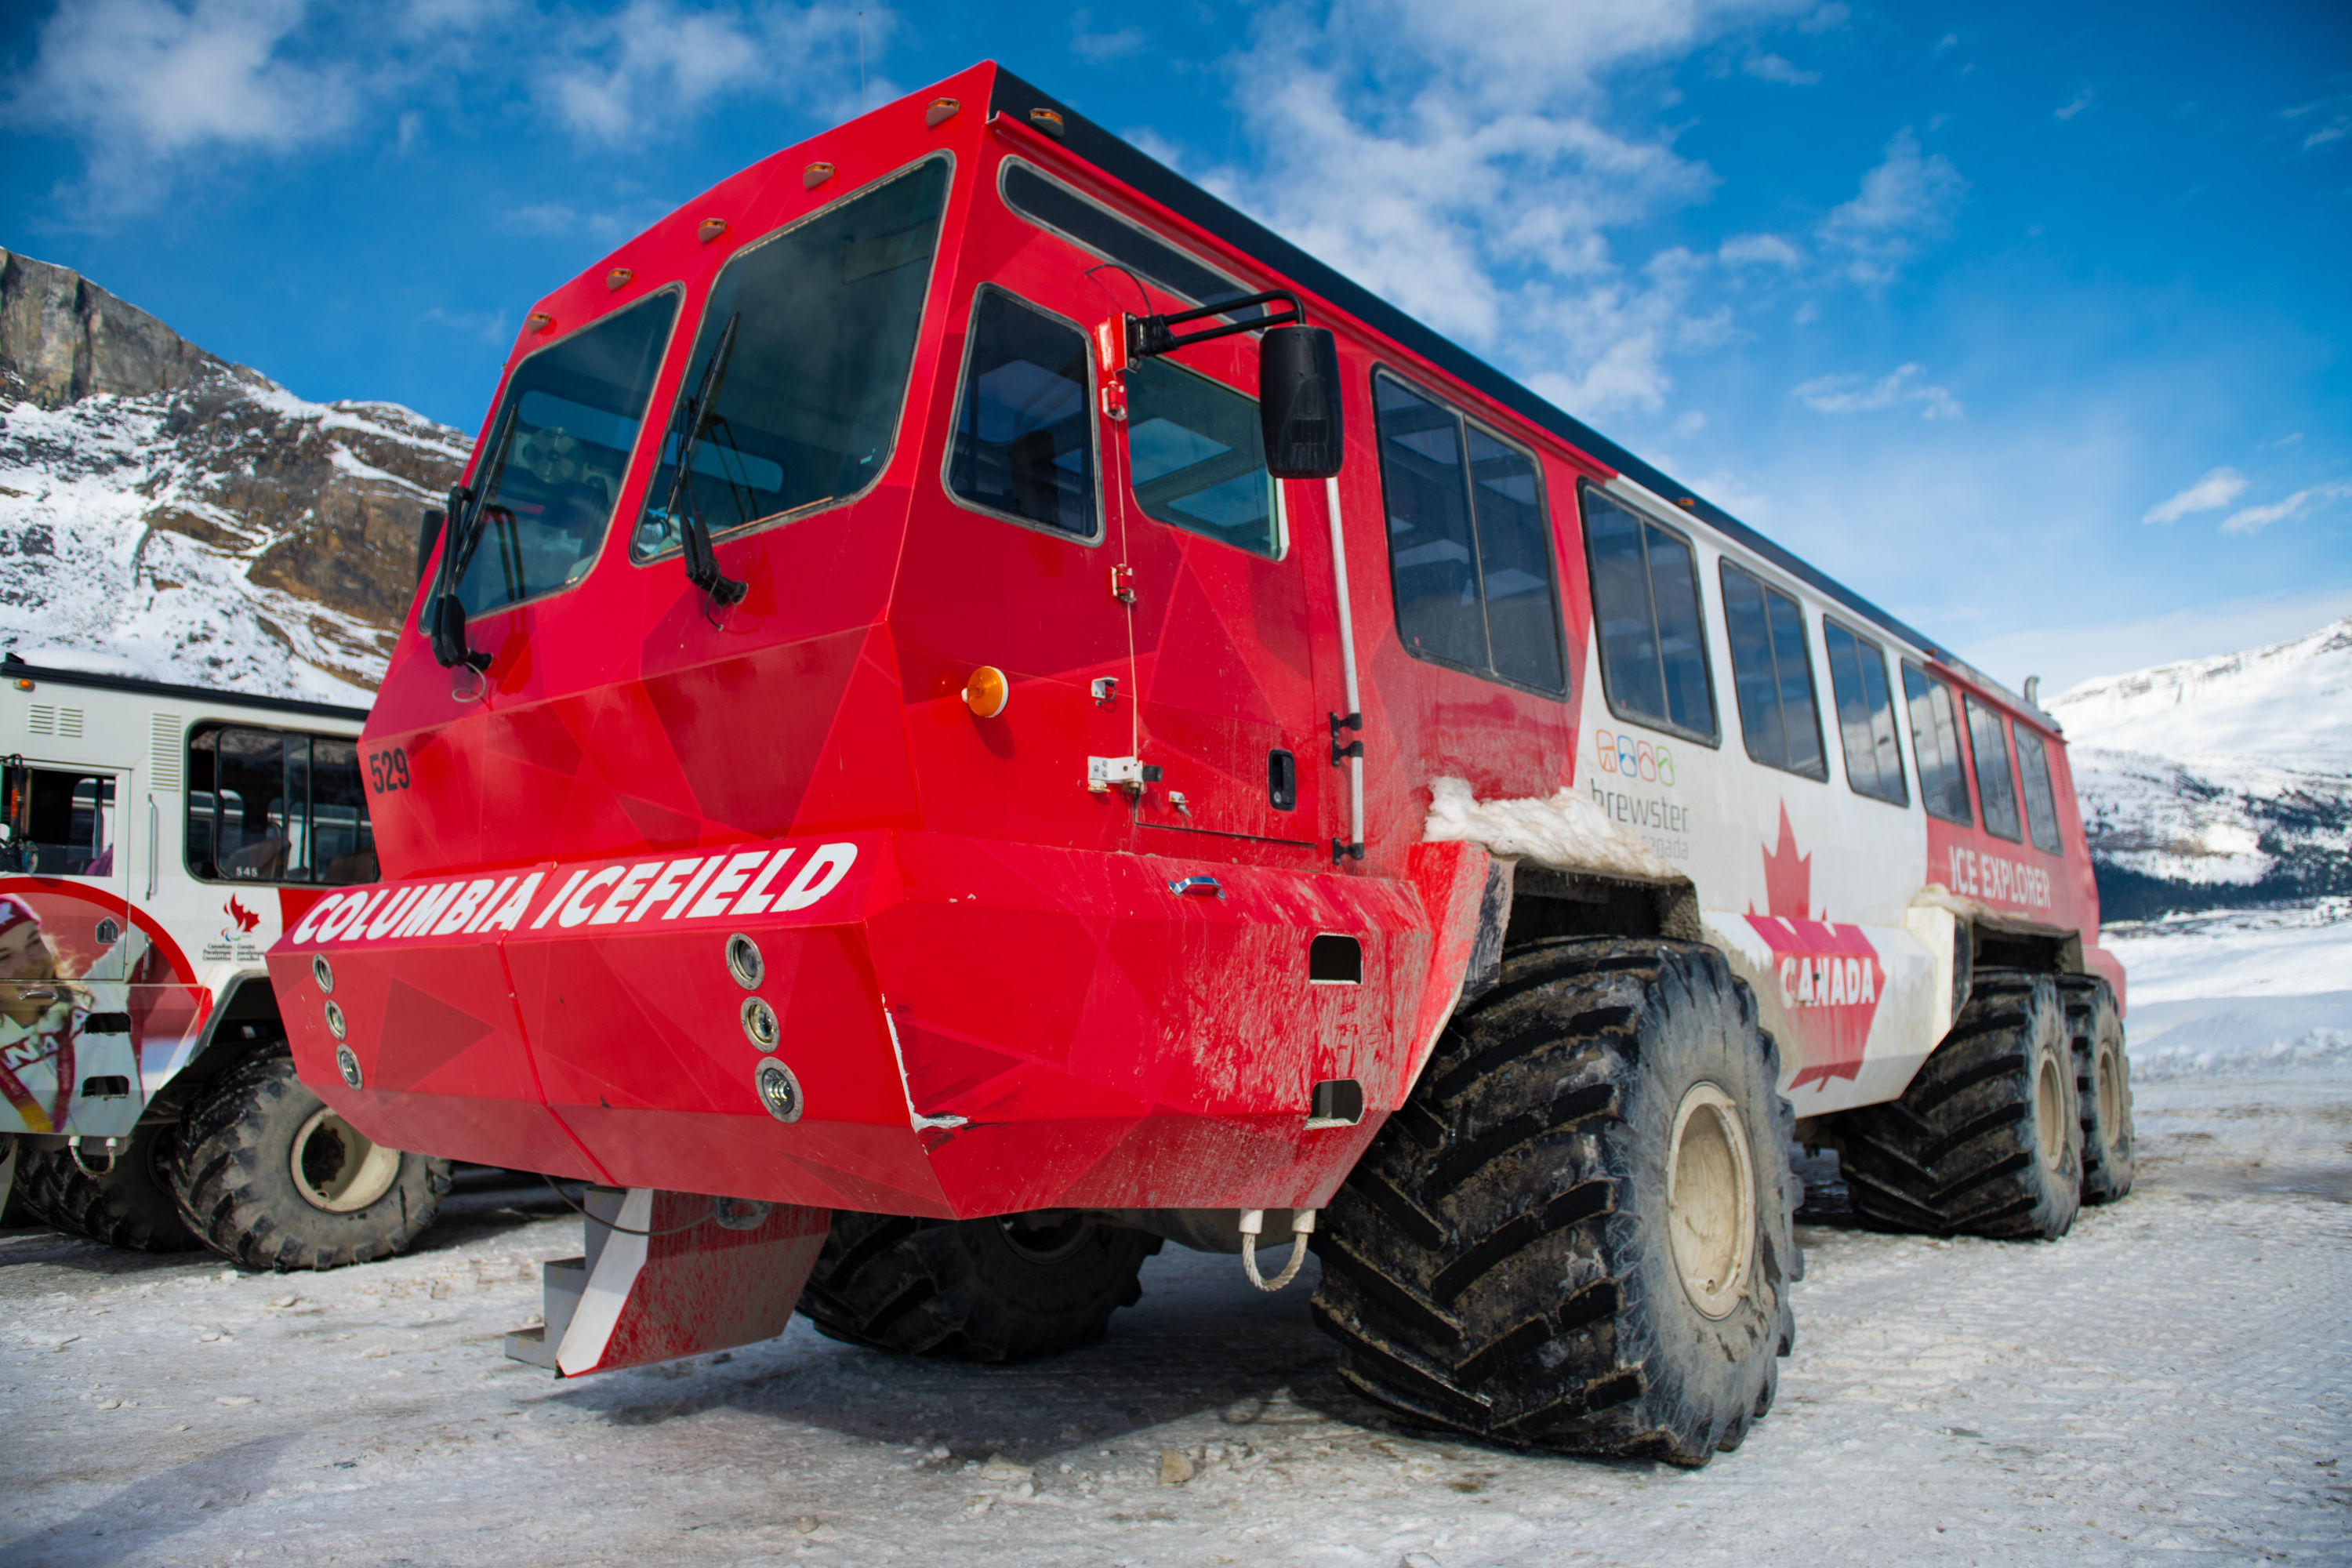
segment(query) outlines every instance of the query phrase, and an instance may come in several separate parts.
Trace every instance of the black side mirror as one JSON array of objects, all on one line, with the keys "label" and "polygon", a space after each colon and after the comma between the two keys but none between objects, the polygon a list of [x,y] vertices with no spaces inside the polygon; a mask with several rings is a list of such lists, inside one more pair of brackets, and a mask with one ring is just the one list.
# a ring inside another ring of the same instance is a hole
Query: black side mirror
[{"label": "black side mirror", "polygon": [[415,576],[417,585],[422,586],[434,547],[438,540],[446,521],[446,513],[440,509],[427,508],[423,512],[417,546]]},{"label": "black side mirror", "polygon": [[1338,476],[1343,465],[1342,408],[1335,335],[1328,329],[1286,324],[1265,330],[1261,342],[1259,405],[1268,472],[1277,479],[1324,479]]}]

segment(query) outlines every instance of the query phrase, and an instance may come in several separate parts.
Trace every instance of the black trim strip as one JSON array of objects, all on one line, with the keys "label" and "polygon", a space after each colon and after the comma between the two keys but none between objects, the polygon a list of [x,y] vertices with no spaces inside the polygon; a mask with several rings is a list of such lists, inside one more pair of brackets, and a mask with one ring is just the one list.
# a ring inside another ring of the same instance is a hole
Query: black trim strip
[{"label": "black trim strip", "polygon": [[989,109],[1027,127],[1031,108],[1051,108],[1063,117],[1062,142],[1071,153],[1253,258],[1278,275],[1321,297],[1432,364],[1672,502],[1690,496],[1689,513],[1828,597],[1944,663],[1960,662],[1944,646],[1909,626],[1477,357],[1399,310],[998,64]]},{"label": "black trim strip", "polygon": [[0,658],[0,679],[25,679],[94,689],[131,692],[207,704],[222,704],[364,722],[371,710],[163,683],[140,679],[31,666],[10,653]]}]

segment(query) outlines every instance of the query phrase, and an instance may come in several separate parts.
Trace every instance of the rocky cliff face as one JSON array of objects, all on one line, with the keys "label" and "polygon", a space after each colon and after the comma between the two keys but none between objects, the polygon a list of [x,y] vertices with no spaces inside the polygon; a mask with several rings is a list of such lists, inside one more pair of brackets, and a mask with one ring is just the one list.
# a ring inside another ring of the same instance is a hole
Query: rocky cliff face
[{"label": "rocky cliff face", "polygon": [[457,479],[470,443],[461,433],[387,403],[306,403],[247,368],[228,364],[72,272],[0,249],[0,640],[30,662],[66,663],[259,693],[364,702],[379,678],[413,587],[419,515]]}]

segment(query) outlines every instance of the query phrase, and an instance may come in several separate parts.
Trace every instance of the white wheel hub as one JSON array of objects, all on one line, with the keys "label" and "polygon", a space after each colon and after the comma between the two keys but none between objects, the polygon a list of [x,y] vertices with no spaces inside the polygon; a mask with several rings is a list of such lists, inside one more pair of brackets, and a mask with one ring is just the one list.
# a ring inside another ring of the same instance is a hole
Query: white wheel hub
[{"label": "white wheel hub", "polygon": [[1669,1161],[1668,1225],[1674,1258],[1685,1295],[1701,1313],[1713,1321],[1727,1317],[1746,1294],[1757,1226],[1757,1198],[1753,1160],[1742,1121],[1730,1097],[1713,1082],[1700,1082],[1687,1090],[1675,1115]]},{"label": "white wheel hub", "polygon": [[398,1179],[402,1152],[373,1142],[331,1110],[321,1108],[304,1122],[293,1142],[289,1165],[295,1186],[307,1202],[326,1213],[345,1214],[364,1209],[383,1197]]},{"label": "white wheel hub", "polygon": [[2037,1132],[2044,1163],[2053,1173],[2063,1171],[2068,1151],[2065,1119],[2064,1087],[2055,1052],[2042,1052],[2034,1089]]}]

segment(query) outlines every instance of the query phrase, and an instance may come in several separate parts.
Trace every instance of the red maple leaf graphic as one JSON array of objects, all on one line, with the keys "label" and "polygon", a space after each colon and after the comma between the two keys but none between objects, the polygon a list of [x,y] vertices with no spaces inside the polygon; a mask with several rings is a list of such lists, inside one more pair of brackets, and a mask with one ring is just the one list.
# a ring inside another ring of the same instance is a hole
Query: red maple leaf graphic
[{"label": "red maple leaf graphic", "polygon": [[1780,805],[1778,844],[1764,858],[1769,915],[1800,920],[1810,919],[1810,856],[1798,855],[1786,805]]},{"label": "red maple leaf graphic", "polygon": [[247,909],[232,896],[225,906],[225,910],[240,932],[251,933],[259,924],[257,915]]}]

